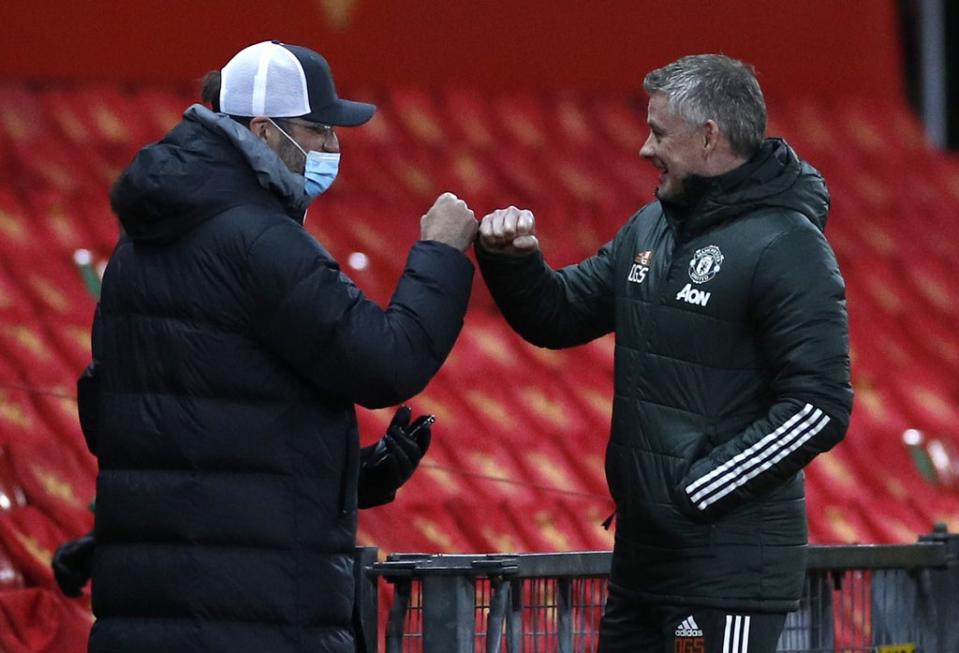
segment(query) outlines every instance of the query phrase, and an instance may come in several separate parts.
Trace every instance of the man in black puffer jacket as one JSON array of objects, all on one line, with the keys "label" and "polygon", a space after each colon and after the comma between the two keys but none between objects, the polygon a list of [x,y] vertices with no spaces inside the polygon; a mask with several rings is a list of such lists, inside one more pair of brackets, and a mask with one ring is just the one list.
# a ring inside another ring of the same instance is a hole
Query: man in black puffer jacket
[{"label": "man in black puffer jacket", "polygon": [[555,348],[573,346],[614,331],[616,335],[615,394],[605,473],[616,505],[617,527],[609,598],[601,628],[600,653],[684,651],[772,653],[788,611],[797,607],[803,582],[807,533],[802,467],[839,442],[847,428],[852,401],[843,279],[823,233],[830,200],[822,177],[780,139],[764,140],[766,108],[751,68],[721,55],[699,55],[681,59],[647,75],[649,137],[640,154],[661,171],[657,200],[644,207],[593,258],[558,271],[550,270],[539,251],[532,213],[511,207],[483,218],[477,254],[485,280],[510,325],[532,344]]},{"label": "man in black puffer jacket", "polygon": [[[125,231],[108,264],[93,330],[97,396],[91,445],[99,460],[93,577],[94,625],[88,649],[93,653],[352,653],[353,572],[360,452],[354,404],[372,408],[395,405],[420,392],[443,363],[461,328],[469,297],[473,267],[464,254],[476,233],[476,222],[466,205],[447,192],[421,219],[421,240],[412,247],[402,276],[386,311],[367,299],[303,226],[307,204],[333,182],[340,150],[334,126],[357,126],[372,117],[374,106],[338,99],[326,60],[307,48],[264,42],[242,50],[222,70],[218,114],[196,104],[163,140],[143,148],[117,182],[110,198]],[[389,500],[396,487],[378,486],[363,501]],[[408,411],[396,423],[405,434]],[[385,455],[400,455],[394,441]]]}]

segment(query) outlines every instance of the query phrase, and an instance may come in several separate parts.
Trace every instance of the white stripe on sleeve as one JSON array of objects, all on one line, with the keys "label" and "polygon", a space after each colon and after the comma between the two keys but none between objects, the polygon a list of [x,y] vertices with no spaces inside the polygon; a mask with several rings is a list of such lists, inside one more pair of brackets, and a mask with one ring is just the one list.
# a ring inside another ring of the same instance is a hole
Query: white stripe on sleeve
[{"label": "white stripe on sleeve", "polygon": [[[753,445],[686,487],[686,491],[692,501],[702,510],[754,477],[797,449],[823,429],[830,420],[822,411],[807,403],[801,410],[790,418],[778,428]],[[711,498],[706,499],[711,493],[724,488]]]},{"label": "white stripe on sleeve", "polygon": [[686,487],[686,492],[691,495],[696,489],[735,466],[772,442],[783,433],[790,430],[797,422],[805,418],[814,409],[810,404],[806,404],[800,412],[790,418],[772,433],[767,435],[758,442]]},{"label": "white stripe on sleeve", "polygon": [[[785,448],[771,458],[737,480],[734,480],[736,475],[731,472],[721,481],[728,484],[711,496],[696,504],[701,510],[705,510],[710,504],[714,503],[757,476],[796,450],[821,431],[831,419],[817,410],[816,412],[821,416],[818,422],[803,434],[801,430],[797,430],[790,438],[795,440],[787,446],[784,438]],[[765,455],[771,455],[778,447],[774,447]],[[754,461],[754,464],[759,463],[762,459]]]}]

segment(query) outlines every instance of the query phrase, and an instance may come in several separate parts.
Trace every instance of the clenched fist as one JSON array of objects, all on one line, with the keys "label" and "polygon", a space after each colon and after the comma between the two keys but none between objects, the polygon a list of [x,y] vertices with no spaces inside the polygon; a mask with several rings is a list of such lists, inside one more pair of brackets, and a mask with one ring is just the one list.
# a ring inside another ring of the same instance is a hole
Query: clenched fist
[{"label": "clenched fist", "polygon": [[539,250],[539,242],[535,234],[535,219],[532,211],[524,210],[511,206],[505,209],[497,209],[483,218],[480,227],[480,244],[489,251],[514,255],[523,255]]},{"label": "clenched fist", "polygon": [[473,211],[469,209],[466,203],[449,191],[440,195],[426,214],[421,217],[421,239],[438,241],[464,251],[474,242],[478,226]]}]

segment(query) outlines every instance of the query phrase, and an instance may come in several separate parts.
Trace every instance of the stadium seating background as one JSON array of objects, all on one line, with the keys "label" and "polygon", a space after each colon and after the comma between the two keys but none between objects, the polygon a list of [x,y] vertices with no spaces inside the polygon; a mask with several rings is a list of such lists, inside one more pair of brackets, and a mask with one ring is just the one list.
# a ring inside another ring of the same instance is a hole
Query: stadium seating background
[{"label": "stadium seating background", "polygon": [[[106,81],[94,81],[98,59],[123,51],[136,34],[117,34],[116,50],[102,47],[85,56],[64,40],[65,56],[40,58],[34,70],[10,46],[31,33],[20,11],[12,38],[0,46],[0,142],[0,505],[0,651],[77,651],[91,619],[86,600],[68,601],[53,593],[49,561],[56,544],[90,529],[96,465],[83,443],[75,415],[74,380],[89,359],[89,330],[94,304],[71,260],[76,248],[88,248],[101,260],[108,256],[118,233],[106,199],[109,185],[139,146],[161,136],[196,97],[194,84],[182,81],[184,60],[142,75],[162,82],[117,81],[136,74],[136,66],[114,68]],[[750,46],[770,94],[770,135],[782,135],[827,176],[834,205],[827,231],[847,279],[857,402],[848,439],[807,470],[811,538],[817,542],[908,542],[940,520],[959,531],[959,491],[931,485],[917,470],[900,436],[912,427],[957,448],[959,341],[955,330],[959,282],[952,272],[959,201],[959,160],[929,148],[917,120],[900,95],[890,10],[861,17],[862,37],[824,39],[837,48],[837,66],[823,68],[819,51],[807,69],[771,55],[768,40]],[[480,214],[509,202],[535,210],[544,250],[553,266],[572,263],[594,252],[652,193],[656,176],[636,154],[645,137],[644,100],[636,92],[641,76],[580,80],[561,90],[557,81],[523,87],[517,81],[546,64],[519,62],[498,81],[492,79],[497,59],[480,57],[475,81],[436,65],[422,83],[392,62],[373,76],[375,57],[350,62],[349,43],[339,31],[331,40],[342,89],[381,105],[376,118],[365,128],[341,131],[343,158],[340,179],[310,210],[307,225],[370,296],[385,304],[418,231],[418,219],[439,192],[453,189]],[[412,406],[438,416],[432,448],[422,468],[391,505],[362,513],[359,540],[389,551],[540,551],[609,548],[613,537],[598,524],[613,510],[605,487],[602,459],[609,419],[613,347],[610,336],[575,350],[556,352],[531,347],[511,333],[478,279],[467,323],[447,365]],[[252,39],[234,24],[229,38],[204,42],[213,62]],[[360,411],[364,443],[381,435],[392,411]],[[883,42],[868,72],[847,61],[849,52]],[[637,60],[655,65],[697,47],[694,39],[677,52],[646,52]],[[839,8],[833,23],[847,26],[856,17]],[[742,19],[735,26],[760,35],[763,26]],[[358,3],[357,30],[370,16]],[[591,65],[604,66],[606,55],[594,55]],[[78,74],[63,62],[75,55]],[[76,10],[55,2],[69,17]]]}]

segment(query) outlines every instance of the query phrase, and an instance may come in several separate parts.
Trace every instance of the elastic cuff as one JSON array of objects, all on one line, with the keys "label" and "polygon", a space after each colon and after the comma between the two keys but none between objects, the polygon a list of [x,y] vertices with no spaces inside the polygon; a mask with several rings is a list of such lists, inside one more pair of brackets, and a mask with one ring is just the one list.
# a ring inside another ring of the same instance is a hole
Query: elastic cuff
[{"label": "elastic cuff", "polygon": [[406,264],[406,269],[428,277],[441,287],[449,294],[455,297],[464,305],[468,304],[474,272],[474,264],[464,253],[453,247],[438,241],[422,240],[415,243],[409,254]]},{"label": "elastic cuff", "polygon": [[685,484],[676,491],[679,512],[695,523],[706,523],[712,520],[709,513],[702,511],[694,503],[692,499],[686,492],[684,488]]}]

